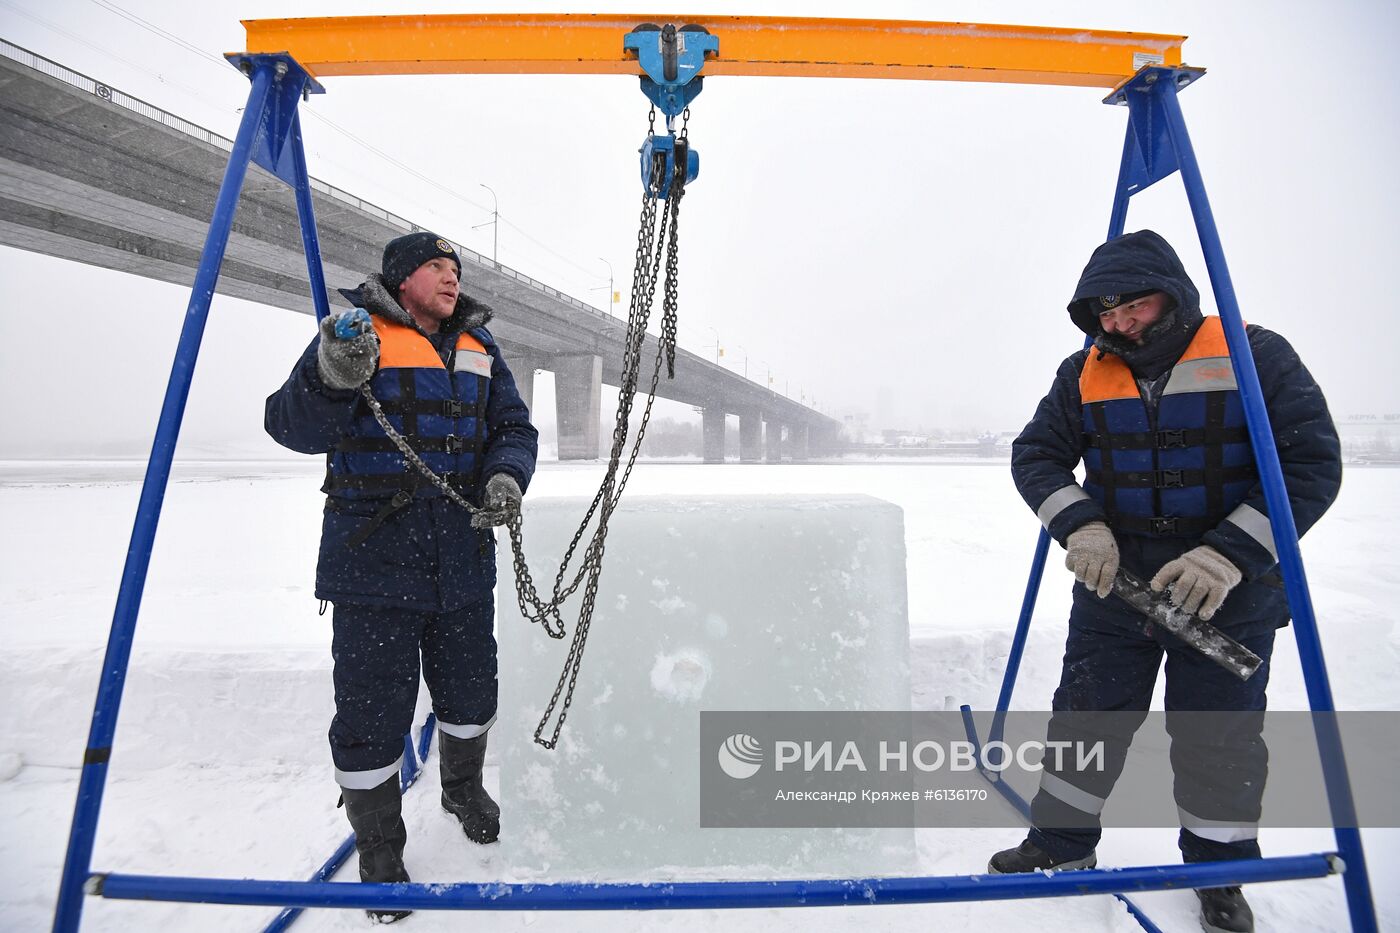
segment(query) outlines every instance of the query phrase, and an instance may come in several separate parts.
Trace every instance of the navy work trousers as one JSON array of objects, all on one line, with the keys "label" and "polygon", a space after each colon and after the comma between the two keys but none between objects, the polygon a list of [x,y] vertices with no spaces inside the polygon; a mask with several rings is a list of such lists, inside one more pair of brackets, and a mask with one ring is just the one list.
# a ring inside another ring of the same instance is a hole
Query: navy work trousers
[{"label": "navy work trousers", "polygon": [[457,725],[488,725],[497,709],[497,650],[493,632],[494,602],[489,591],[484,599],[453,612],[439,613],[342,603],[334,606],[332,647],[336,711],[328,734],[338,782],[349,788],[376,778],[382,783],[403,751],[405,735],[410,731],[418,693],[420,670],[432,697],[434,713],[442,723]]},{"label": "navy work trousers", "polygon": [[[1145,619],[1112,594],[1105,601],[1086,593],[1077,593],[1070,618],[1060,686],[1054,695],[1048,741],[1104,742],[1106,770],[1092,774],[1043,772],[1041,788],[1032,801],[1032,842],[1058,860],[1082,858],[1095,848],[1101,835],[1098,813],[1122,770],[1133,735],[1145,719],[1164,654],[1166,679],[1165,711],[1235,711],[1259,714],[1220,717],[1221,729],[1177,728],[1167,716],[1176,801],[1184,823],[1193,822],[1198,831],[1182,827],[1178,843],[1186,862],[1260,857],[1257,836],[1246,824],[1259,818],[1269,755],[1261,734],[1274,630],[1238,639],[1264,660],[1257,672],[1244,682],[1171,635],[1147,624]],[[1245,829],[1213,825],[1219,811],[1245,815]],[[1056,714],[1113,711],[1112,717],[1061,716]]]}]

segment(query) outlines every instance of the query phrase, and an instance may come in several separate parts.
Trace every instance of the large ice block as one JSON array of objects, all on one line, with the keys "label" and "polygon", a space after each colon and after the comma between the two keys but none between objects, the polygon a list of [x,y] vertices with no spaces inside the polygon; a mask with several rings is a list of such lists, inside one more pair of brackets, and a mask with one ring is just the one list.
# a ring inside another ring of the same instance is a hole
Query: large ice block
[{"label": "large ice block", "polygon": [[[910,704],[909,638],[902,509],[869,496],[737,496],[627,497],[612,517],[595,612],[574,700],[557,750],[547,751],[532,742],[533,731],[559,677],[567,646],[521,618],[516,604],[513,569],[503,549],[498,603],[502,703],[491,743],[501,754],[502,831],[516,866],[551,878],[764,877],[865,876],[914,872],[913,830],[825,829],[701,829],[699,814],[699,755],[716,753],[698,748],[700,710],[903,710]],[[535,584],[546,595],[589,501],[563,498],[526,501],[524,528],[526,554]],[[580,598],[575,595],[564,615],[572,638]]]}]

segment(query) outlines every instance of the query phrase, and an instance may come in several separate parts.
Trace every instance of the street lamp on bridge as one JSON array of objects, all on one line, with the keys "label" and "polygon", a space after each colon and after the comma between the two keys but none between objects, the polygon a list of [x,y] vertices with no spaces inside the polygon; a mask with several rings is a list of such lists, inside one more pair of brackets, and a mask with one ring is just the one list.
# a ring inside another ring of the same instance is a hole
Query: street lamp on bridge
[{"label": "street lamp on bridge", "polygon": [[493,264],[498,265],[497,253],[498,241],[498,226],[499,216],[497,195],[491,187],[479,182],[479,186],[484,188],[493,195],[493,203],[492,220],[475,226],[471,229],[477,229],[485,226],[489,223],[493,228],[493,251],[492,256]]},{"label": "street lamp on bridge", "polygon": [[[612,308],[616,300],[616,293],[614,290],[614,272],[610,262],[602,257],[598,257],[599,261],[604,262],[607,266],[609,271],[608,276],[608,283],[607,287],[608,295],[607,313],[611,317],[613,313]],[[591,290],[599,290],[600,287]]]},{"label": "street lamp on bridge", "polygon": [[757,363],[765,367],[766,378],[765,387],[772,391],[772,384],[773,380],[771,370],[771,364],[765,360],[761,360]]}]

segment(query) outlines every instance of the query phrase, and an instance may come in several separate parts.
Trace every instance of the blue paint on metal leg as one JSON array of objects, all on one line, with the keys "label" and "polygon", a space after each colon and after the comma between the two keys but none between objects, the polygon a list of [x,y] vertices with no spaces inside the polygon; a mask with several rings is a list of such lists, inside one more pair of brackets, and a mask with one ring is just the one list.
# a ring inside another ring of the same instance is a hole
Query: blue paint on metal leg
[{"label": "blue paint on metal leg", "polygon": [[1131,178],[1136,151],[1136,141],[1130,119],[1126,128],[1125,137],[1118,178],[1115,187],[1109,227],[1106,240],[1112,240],[1122,235],[1126,225],[1126,219],[1132,191]]},{"label": "blue paint on metal leg", "polygon": [[299,118],[299,114],[294,114],[290,132],[294,175],[294,184],[300,225],[308,271],[309,282],[318,322],[328,315],[330,310],[328,292],[325,281],[317,227],[313,207]]},{"label": "blue paint on metal leg", "polygon": [[1000,741],[1003,735],[1004,719],[1010,703],[1028,635],[1029,628],[1048,555],[1050,539],[1049,533],[1042,529],[1038,537],[1018,619],[996,708],[996,716],[989,737],[989,741]]},{"label": "blue paint on metal leg", "polygon": [[[1290,505],[1257,372],[1215,222],[1178,99],[1175,80],[1161,80],[1155,83],[1192,212],[1228,343],[1268,509],[1285,584],[1311,709],[1329,713],[1335,709]],[[1356,827],[1355,809],[1340,736],[1332,716],[1313,716],[1339,852],[1347,866],[1344,880],[1353,932],[1368,933],[1378,928],[1360,835]]]},{"label": "blue paint on metal leg", "polygon": [[160,512],[202,336],[258,127],[274,81],[271,70],[255,71],[249,98],[221,185],[184,320],[144,480],[105,655],[77,797],[53,927],[53,931],[76,931],[80,922],[83,893],[89,875],[93,843],[106,779],[106,761],[111,749],[134,632]]},{"label": "blue paint on metal leg", "polygon": [[[310,881],[328,881],[349,857],[354,850],[355,837],[353,833],[346,837],[332,854],[312,876]],[[304,911],[304,907],[289,907],[284,909],[264,928],[263,933],[284,933]]]},{"label": "blue paint on metal leg", "polygon": [[420,728],[420,736],[418,750],[418,756],[421,762],[426,762],[431,746],[437,720],[434,713],[430,712],[426,716],[423,724]]},{"label": "blue paint on metal leg", "polygon": [[1165,933],[1134,901],[1122,894],[1114,894],[1116,898],[1123,903],[1127,911],[1147,933]]},{"label": "blue paint on metal leg", "polygon": [[401,761],[400,778],[401,790],[409,786],[419,770],[420,766],[410,732],[404,736],[403,742],[404,748]]}]

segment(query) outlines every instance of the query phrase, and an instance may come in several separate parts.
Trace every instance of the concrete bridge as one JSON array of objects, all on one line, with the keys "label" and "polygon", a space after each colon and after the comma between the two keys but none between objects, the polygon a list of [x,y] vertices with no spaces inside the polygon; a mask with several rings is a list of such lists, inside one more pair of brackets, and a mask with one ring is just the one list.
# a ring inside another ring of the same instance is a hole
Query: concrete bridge
[{"label": "concrete bridge", "polygon": [[[0,39],[0,244],[191,286],[232,141]],[[625,323],[545,284],[457,244],[464,265],[463,290],[497,310],[491,329],[506,351],[527,403],[532,403],[535,370],[554,372],[560,459],[592,459],[600,456],[601,384],[618,385]],[[741,462],[799,460],[833,449],[840,423],[685,350],[677,350],[675,380],[659,379],[657,395],[702,409],[705,461],[723,461],[726,415],[738,414]],[[220,293],[308,314],[314,314],[293,190],[255,165],[249,168],[217,288]],[[360,283],[365,272],[378,268],[384,242],[418,227],[409,221],[313,178],[311,182],[325,276],[333,306],[346,304],[333,288]],[[648,336],[642,385],[647,386],[657,341]]]}]

